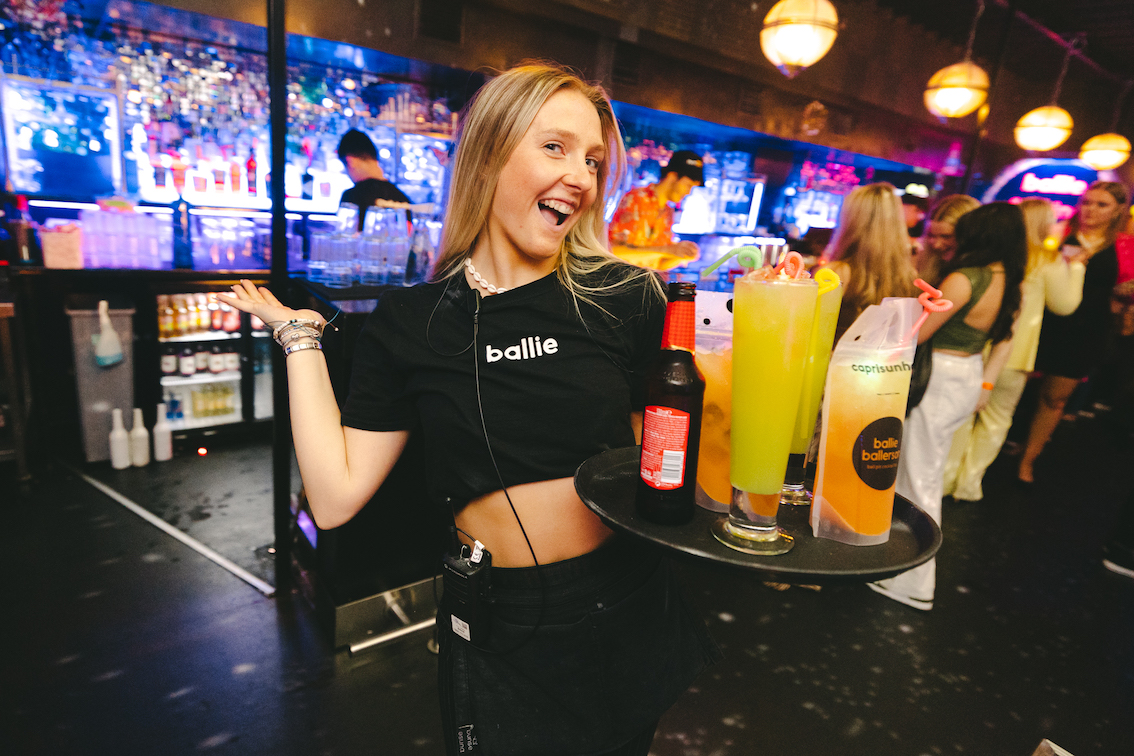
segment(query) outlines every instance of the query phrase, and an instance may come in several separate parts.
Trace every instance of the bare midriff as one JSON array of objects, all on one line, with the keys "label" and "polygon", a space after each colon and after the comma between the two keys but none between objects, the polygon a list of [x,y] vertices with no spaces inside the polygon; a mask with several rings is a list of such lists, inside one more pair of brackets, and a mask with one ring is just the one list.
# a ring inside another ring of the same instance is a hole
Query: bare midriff
[{"label": "bare midriff", "polygon": [[[507,489],[540,564],[546,564],[576,557],[593,551],[614,535],[580,499],[575,490],[573,479],[569,477],[514,486]],[[503,491],[495,491],[472,501],[456,515],[457,526],[470,536],[482,542],[492,555],[493,566],[503,567],[525,567],[533,565],[532,554]],[[471,543],[463,534],[461,540]]]}]

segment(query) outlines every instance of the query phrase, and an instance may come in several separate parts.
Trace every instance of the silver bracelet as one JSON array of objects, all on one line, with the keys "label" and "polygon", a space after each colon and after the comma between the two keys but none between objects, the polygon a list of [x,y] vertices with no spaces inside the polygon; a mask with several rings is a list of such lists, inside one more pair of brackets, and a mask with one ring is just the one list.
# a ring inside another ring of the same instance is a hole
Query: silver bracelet
[{"label": "silver bracelet", "polygon": [[323,331],[328,323],[324,321],[320,321],[308,319],[292,319],[292,320],[280,322],[275,320],[272,336],[277,342],[283,345],[280,341],[283,331],[297,328],[313,330],[313,338],[321,338]]},{"label": "silver bracelet", "polygon": [[288,345],[283,350],[285,358],[292,353],[295,352],[308,349],[314,349],[322,351],[322,347],[321,343],[317,341]]}]

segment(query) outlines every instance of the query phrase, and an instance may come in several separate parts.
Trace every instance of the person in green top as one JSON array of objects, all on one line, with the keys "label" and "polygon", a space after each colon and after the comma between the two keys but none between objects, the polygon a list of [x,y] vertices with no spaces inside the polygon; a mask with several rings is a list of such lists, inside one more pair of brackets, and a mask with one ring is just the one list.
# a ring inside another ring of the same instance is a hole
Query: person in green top
[{"label": "person in green top", "polygon": [[[931,313],[918,334],[919,344],[933,339],[933,369],[923,398],[906,419],[895,491],[941,522],[944,465],[955,431],[974,413],[986,406],[991,390],[1010,353],[1013,327],[1019,310],[1027,256],[1027,239],[1023,215],[1018,206],[998,201],[975,209],[961,216],[955,228],[957,251],[940,284],[944,297],[954,303],[952,310]],[[932,609],[935,585],[935,561],[926,564],[885,581],[870,584],[874,590],[917,609]],[[986,341],[994,343],[987,365],[981,355]]]}]

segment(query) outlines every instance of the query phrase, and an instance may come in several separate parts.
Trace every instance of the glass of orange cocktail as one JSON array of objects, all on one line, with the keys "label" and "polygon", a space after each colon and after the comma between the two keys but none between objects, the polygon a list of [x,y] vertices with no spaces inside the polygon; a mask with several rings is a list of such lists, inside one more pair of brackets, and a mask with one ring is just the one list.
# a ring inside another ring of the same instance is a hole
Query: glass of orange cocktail
[{"label": "glass of orange cocktail", "polygon": [[809,506],[812,498],[805,486],[805,467],[822,399],[842,298],[843,290],[838,276],[830,270],[823,269],[816,272],[815,279],[819,286],[816,309],[805,360],[805,374],[792,437],[788,463],[781,495],[781,504]]},{"label": "glass of orange cocktail", "polygon": [[781,267],[777,272],[767,265],[736,279],[734,294],[730,479],[733,489],[728,516],[713,524],[713,535],[727,546],[748,553],[766,555],[785,553],[793,547],[793,538],[777,525],[778,507],[805,373],[804,366],[816,307],[818,284],[809,278],[794,278]]},{"label": "glass of orange cocktail", "polygon": [[732,393],[732,332],[731,293],[699,291],[696,302],[697,318],[695,361],[705,380],[706,386],[703,405],[697,472],[696,502],[700,507],[717,512],[728,512],[731,496],[731,484],[729,475]]}]

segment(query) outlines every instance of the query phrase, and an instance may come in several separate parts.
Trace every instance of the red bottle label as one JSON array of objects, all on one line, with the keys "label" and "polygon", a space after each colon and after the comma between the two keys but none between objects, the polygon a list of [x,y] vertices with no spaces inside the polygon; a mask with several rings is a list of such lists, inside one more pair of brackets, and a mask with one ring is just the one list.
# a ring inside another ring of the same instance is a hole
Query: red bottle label
[{"label": "red bottle label", "polygon": [[690,414],[680,410],[668,407],[652,405],[645,408],[643,430],[640,476],[648,485],[657,490],[673,490],[681,487],[684,482],[690,424]]},{"label": "red bottle label", "polygon": [[693,301],[674,301],[668,303],[661,344],[661,349],[679,349],[691,352],[695,351],[695,305]]}]

